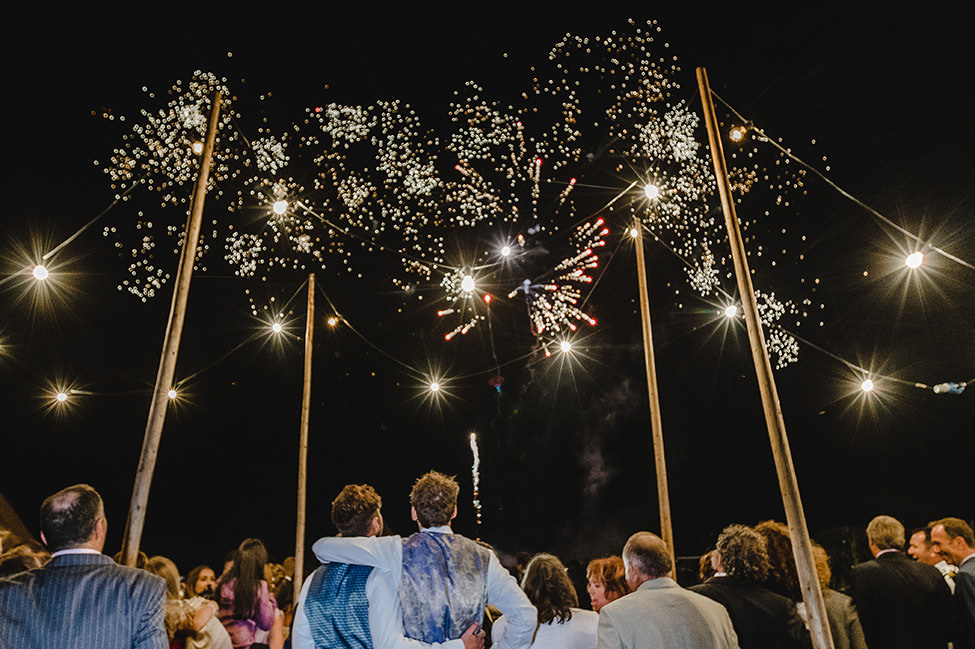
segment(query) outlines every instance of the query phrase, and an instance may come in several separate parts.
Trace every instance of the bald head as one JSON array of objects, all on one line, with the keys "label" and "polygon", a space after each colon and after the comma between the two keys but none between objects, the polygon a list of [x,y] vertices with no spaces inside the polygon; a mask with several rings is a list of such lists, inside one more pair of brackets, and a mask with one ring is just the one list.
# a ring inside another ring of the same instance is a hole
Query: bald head
[{"label": "bald head", "polygon": [[41,535],[49,551],[54,552],[65,549],[80,547],[89,547],[101,551],[104,541],[105,516],[102,498],[95,489],[85,483],[65,488],[49,497],[42,503],[40,514]]},{"label": "bald head", "polygon": [[624,547],[622,554],[626,570],[626,579],[631,588],[635,590],[641,584],[649,580],[667,576],[671,572],[673,565],[669,550],[663,540],[656,535],[649,532],[637,532],[630,537]]}]

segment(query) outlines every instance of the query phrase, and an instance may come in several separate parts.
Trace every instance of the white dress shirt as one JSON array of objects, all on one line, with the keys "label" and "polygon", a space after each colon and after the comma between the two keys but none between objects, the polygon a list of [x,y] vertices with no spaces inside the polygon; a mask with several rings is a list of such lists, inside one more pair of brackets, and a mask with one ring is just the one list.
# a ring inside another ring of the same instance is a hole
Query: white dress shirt
[{"label": "white dress shirt", "polygon": [[[320,539],[311,548],[319,560],[372,566],[391,575],[397,616],[397,623],[402,634],[402,620],[398,592],[403,562],[402,553],[403,539],[398,536],[380,537],[355,537],[347,538],[331,537]],[[498,649],[527,649],[531,644],[537,618],[535,608],[510,574],[501,564],[492,550],[487,570],[487,586],[488,602],[498,608],[505,616],[507,628],[501,641],[492,646]],[[449,525],[422,529],[427,533],[452,534]]]},{"label": "white dress shirt", "polygon": [[[573,608],[571,620],[560,623],[554,620],[546,624],[539,625],[530,649],[595,649],[597,644],[599,615],[593,611]],[[507,616],[502,616],[493,625],[492,632],[493,646],[497,646],[507,632]]]}]

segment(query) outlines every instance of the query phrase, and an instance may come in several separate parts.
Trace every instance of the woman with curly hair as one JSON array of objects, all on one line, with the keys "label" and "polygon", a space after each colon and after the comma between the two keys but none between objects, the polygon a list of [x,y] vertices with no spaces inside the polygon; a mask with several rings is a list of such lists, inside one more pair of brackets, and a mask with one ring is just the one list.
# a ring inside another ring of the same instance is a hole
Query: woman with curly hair
[{"label": "woman with curly hair", "polygon": [[715,600],[727,609],[743,649],[753,647],[812,648],[811,637],[798,614],[795,604],[789,598],[775,593],[762,586],[770,567],[763,537],[754,530],[744,525],[732,525],[725,528],[718,537],[712,559],[716,574],[702,584],[689,588],[693,591]]},{"label": "woman with curly hair", "polygon": [[625,578],[625,569],[622,558],[618,556],[611,556],[606,558],[592,560],[587,567],[587,578],[588,582],[587,589],[591,602],[592,610],[598,613],[603,606],[631,592]]},{"label": "woman with curly hair", "polygon": [[[532,649],[595,649],[597,641],[598,614],[578,608],[578,597],[561,561],[551,554],[538,554],[529,562],[522,580],[522,588],[537,611],[537,623],[531,646]],[[492,638],[494,643],[498,643],[503,636],[507,620],[503,616],[493,625]]]},{"label": "woman with curly hair", "polygon": [[262,541],[252,538],[244,540],[240,545],[229,570],[221,577],[216,586],[217,601],[219,605],[218,616],[230,635],[233,647],[247,649],[256,642],[258,632],[270,630],[275,620],[276,603],[269,591],[267,582],[263,579],[264,567],[267,562],[267,553]]},{"label": "woman with curly hair", "polygon": [[765,587],[772,591],[789,598],[796,603],[802,602],[803,598],[799,582],[798,571],[793,553],[793,549],[788,527],[784,523],[769,520],[761,522],[753,528],[764,539],[769,563],[768,573],[763,583]]}]

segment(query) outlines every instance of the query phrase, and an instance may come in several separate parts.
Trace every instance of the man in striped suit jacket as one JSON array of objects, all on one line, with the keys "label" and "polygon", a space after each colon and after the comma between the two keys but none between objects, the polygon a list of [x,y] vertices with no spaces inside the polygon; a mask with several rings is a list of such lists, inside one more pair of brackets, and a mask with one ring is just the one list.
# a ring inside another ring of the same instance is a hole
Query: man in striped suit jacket
[{"label": "man in striped suit jacket", "polygon": [[168,649],[168,641],[163,622],[165,582],[161,578],[140,570],[119,566],[110,558],[101,553],[105,542],[107,526],[101,497],[92,487],[82,484],[64,489],[46,499],[42,505],[40,515],[42,540],[52,553],[52,560],[42,568],[21,573],[0,581],[0,649]]}]

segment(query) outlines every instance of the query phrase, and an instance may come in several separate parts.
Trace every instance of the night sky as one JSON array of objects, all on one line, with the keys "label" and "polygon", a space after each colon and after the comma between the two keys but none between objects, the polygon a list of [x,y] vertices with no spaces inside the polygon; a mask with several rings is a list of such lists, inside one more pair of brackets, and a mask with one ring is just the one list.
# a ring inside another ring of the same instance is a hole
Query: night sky
[{"label": "night sky", "polygon": [[[199,69],[225,76],[239,100],[240,128],[253,138],[260,110],[281,131],[311,107],[399,99],[413,106],[430,129],[446,126],[446,103],[471,78],[501,96],[516,98],[563,34],[602,35],[633,20],[659,20],[661,56],[678,57],[680,96],[700,111],[694,69],[704,65],[717,94],[847,191],[902,227],[971,263],[975,258],[974,126],[970,95],[972,8],[927,2],[873,11],[852,6],[766,13],[744,6],[709,14],[690,8],[647,13],[574,14],[562,7],[544,16],[484,8],[422,14],[269,13],[142,20],[86,15],[86,26],[34,22],[29,43],[3,43],[5,163],[0,246],[1,281],[68,237],[111,203],[114,194],[99,166],[121,142],[102,114],[138,116],[146,86],[160,93]],[[431,467],[457,476],[462,485],[456,531],[483,538],[504,551],[543,550],[579,560],[617,552],[636,529],[659,530],[632,247],[618,247],[623,225],[610,221],[611,234],[590,307],[600,324],[586,330],[577,356],[505,364],[500,394],[487,384],[494,366],[484,325],[446,344],[433,305],[403,298],[380,271],[359,281],[328,269],[315,271],[322,290],[371,344],[417,368],[435,364],[461,380],[433,407],[413,376],[346,328],[324,325],[331,309],[318,293],[309,461],[308,542],[333,531],[327,515],[330,500],[348,482],[369,482],[383,495],[386,520],[398,534],[412,531],[407,496],[413,480]],[[110,553],[119,549],[173,286],[146,303],[117,289],[127,265],[101,230],[125,224],[142,204],[118,204],[57,256],[60,286],[40,301],[19,278],[0,285],[0,490],[34,532],[39,501],[63,486],[88,481],[106,497]],[[247,298],[288,300],[293,333],[303,334],[305,270],[277,272],[267,283],[235,278],[216,253],[193,281],[176,376],[202,371],[166,421],[142,545],[148,553],[171,556],[184,571],[201,562],[215,564],[246,536],[263,537],[274,560],[292,554],[303,344],[293,337],[252,343],[221,358],[257,329]],[[899,517],[909,528],[946,515],[973,517],[972,482],[965,467],[975,450],[973,394],[943,395],[887,381],[868,399],[856,392],[855,374],[830,355],[802,346],[799,361],[775,374],[812,537],[833,543],[881,512]],[[726,331],[699,315],[714,306],[692,295],[673,256],[647,241],[650,294],[677,554],[701,553],[726,524],[784,518],[744,327]],[[924,272],[907,279],[901,255],[915,244],[821,182],[812,178],[791,227],[802,234],[803,276],[818,277],[822,317],[804,324],[800,334],[837,357],[887,376],[931,385],[975,377],[975,270],[928,253]],[[530,351],[527,321],[498,328],[496,344],[503,362]],[[479,434],[482,522],[478,528],[471,502],[470,431]],[[51,381],[77,386],[70,408],[51,407]],[[788,292],[801,273],[785,264],[771,282]],[[524,305],[498,305],[497,322],[519,322]],[[211,201],[204,219],[226,218],[226,205]],[[176,256],[161,259],[175,274]]]}]

